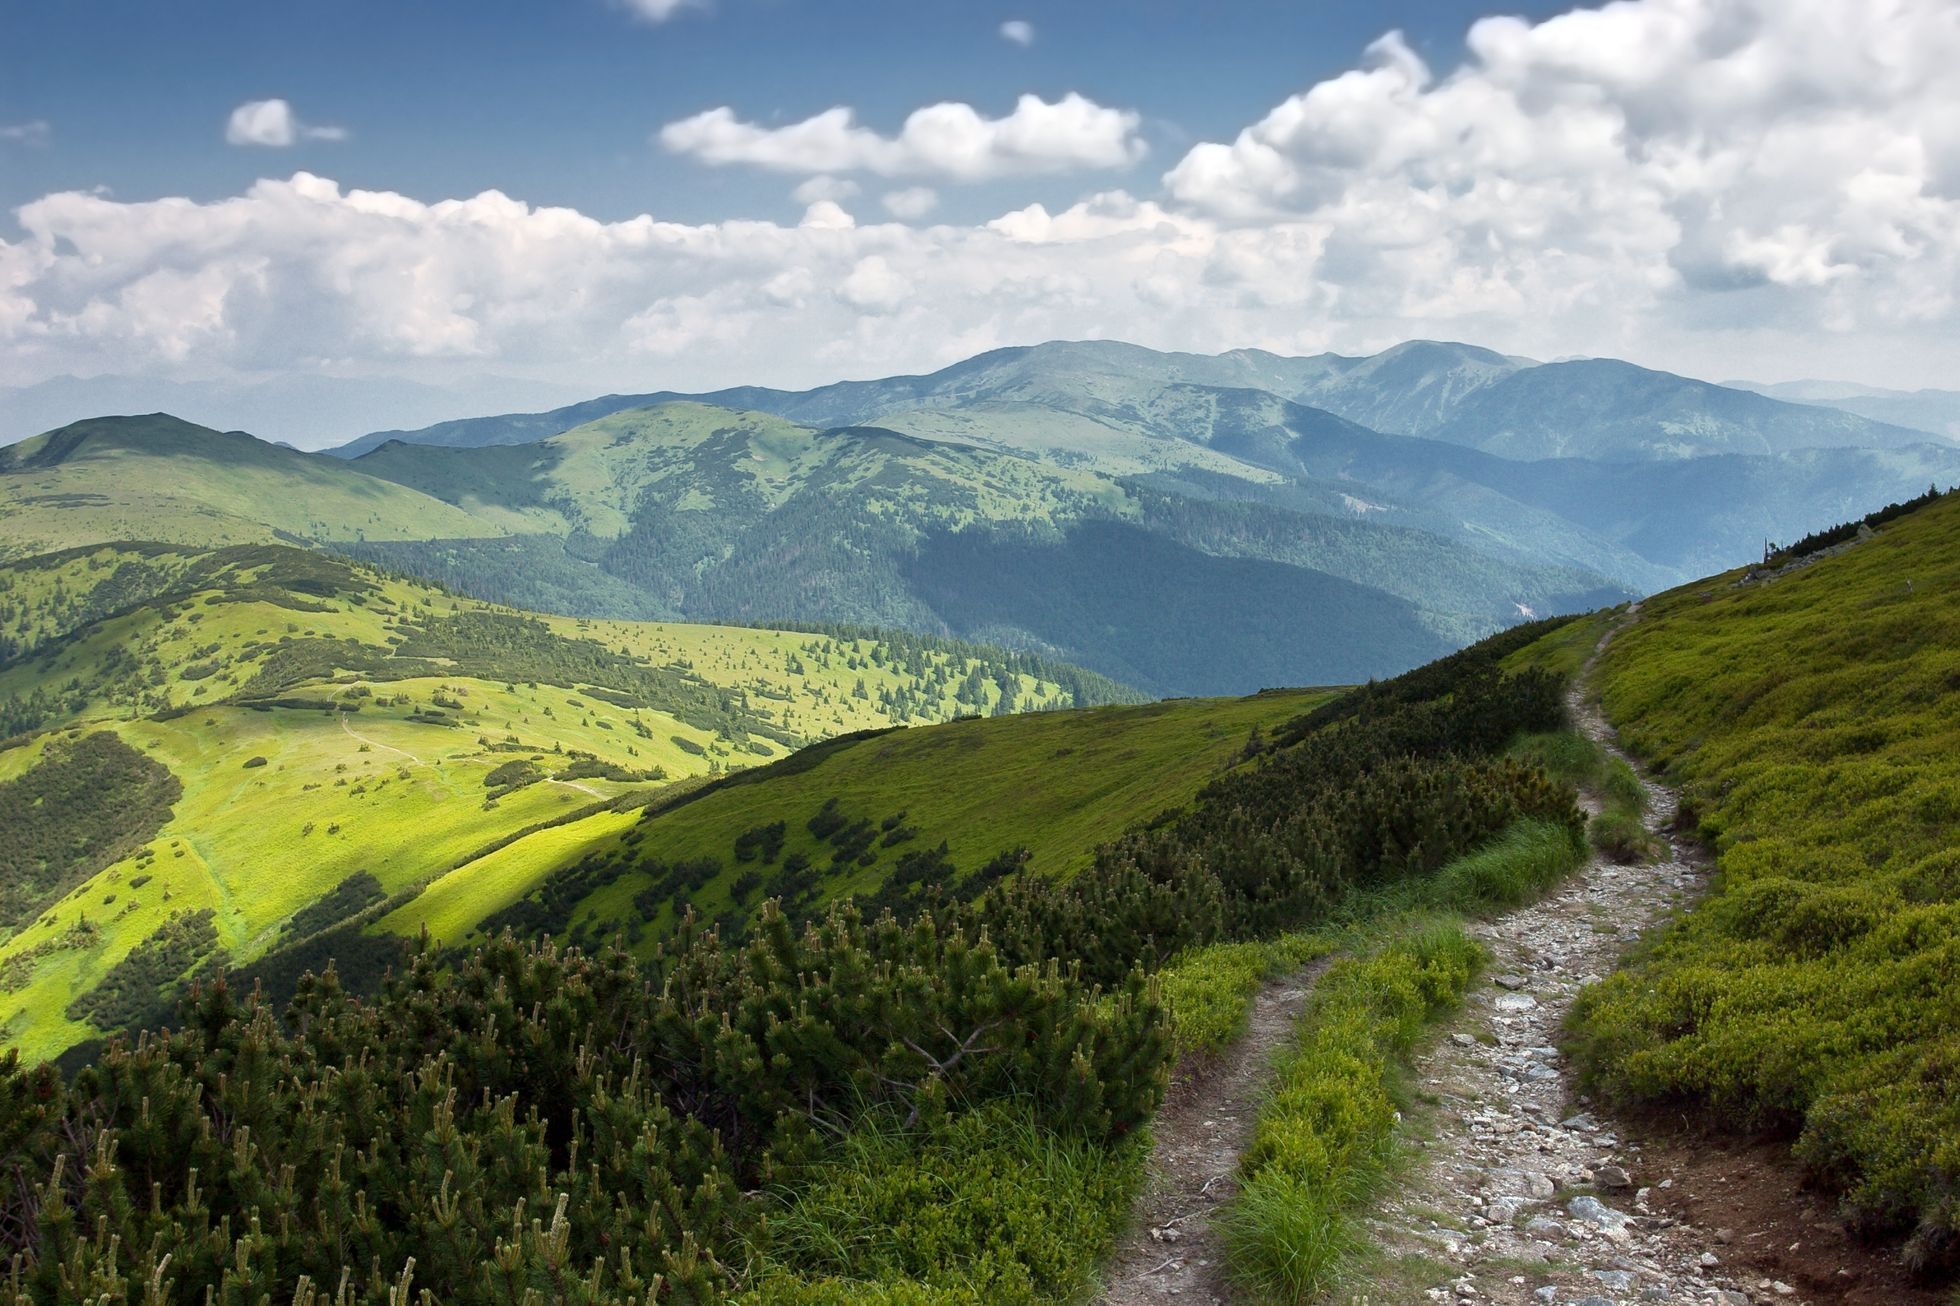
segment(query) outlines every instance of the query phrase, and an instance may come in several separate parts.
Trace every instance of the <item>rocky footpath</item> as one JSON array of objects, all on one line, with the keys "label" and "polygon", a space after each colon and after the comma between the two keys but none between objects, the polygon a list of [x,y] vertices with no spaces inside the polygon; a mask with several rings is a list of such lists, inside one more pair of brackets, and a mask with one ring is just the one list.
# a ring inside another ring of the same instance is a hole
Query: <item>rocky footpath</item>
[{"label": "rocky footpath", "polygon": [[[1649,824],[1668,844],[1668,856],[1649,864],[1623,865],[1597,858],[1552,897],[1475,928],[1491,955],[1493,984],[1474,994],[1446,1037],[1418,1061],[1416,1091],[1428,1105],[1415,1125],[1426,1134],[1413,1169],[1374,1221],[1374,1233],[1392,1268],[1385,1277],[1405,1286],[1370,1298],[1507,1306],[1608,1306],[1652,1302],[1731,1306],[1807,1300],[1795,1287],[1729,1266],[1733,1232],[1685,1225],[1659,1208],[1672,1178],[1637,1187],[1645,1169],[1640,1151],[1575,1094],[1556,1044],[1566,1012],[1580,988],[1610,973],[1624,949],[1699,892],[1706,872],[1695,851],[1667,837],[1676,806],[1672,792],[1649,783]],[[1612,733],[1593,707],[1574,697],[1574,717],[1589,735],[1612,747]]]}]

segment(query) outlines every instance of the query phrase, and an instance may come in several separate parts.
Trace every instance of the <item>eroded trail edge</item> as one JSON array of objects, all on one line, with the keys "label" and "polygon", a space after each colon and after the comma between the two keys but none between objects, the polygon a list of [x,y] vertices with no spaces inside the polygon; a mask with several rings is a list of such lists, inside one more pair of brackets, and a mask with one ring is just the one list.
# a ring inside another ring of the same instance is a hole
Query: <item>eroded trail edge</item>
[{"label": "eroded trail edge", "polygon": [[[1556,1043],[1567,1012],[1581,987],[1610,973],[1627,947],[1701,893],[1709,870],[1697,848],[1672,836],[1677,795],[1643,777],[1648,799],[1647,824],[1666,845],[1667,855],[1648,864],[1622,865],[1598,856],[1559,890],[1534,905],[1471,927],[1488,950],[1494,983],[1473,993],[1447,1036],[1417,1058],[1415,1090],[1433,1108],[1418,1114],[1425,1132],[1413,1170],[1372,1220],[1374,1240],[1389,1257],[1371,1300],[1528,1306],[1557,1302],[1599,1306],[1655,1302],[1734,1306],[1807,1300],[1790,1284],[1758,1279],[1730,1266],[1732,1232],[1699,1228],[1665,1213],[1662,1192],[1635,1185],[1643,1170],[1639,1146],[1580,1103]],[[1577,676],[1569,701],[1575,727],[1618,755],[1616,735],[1584,691],[1590,674]]]},{"label": "eroded trail edge", "polygon": [[1236,1299],[1226,1276],[1219,1234],[1210,1221],[1213,1213],[1236,1192],[1240,1157],[1251,1138],[1259,1107],[1268,1095],[1275,1056],[1294,1043],[1297,1026],[1315,979],[1327,963],[1323,958],[1284,978],[1266,982],[1255,996],[1246,1033],[1217,1058],[1187,1073],[1180,1069],[1152,1126],[1154,1144],[1145,1191],[1135,1210],[1135,1222],[1104,1269],[1101,1302],[1116,1306],[1174,1298],[1201,1303]]}]

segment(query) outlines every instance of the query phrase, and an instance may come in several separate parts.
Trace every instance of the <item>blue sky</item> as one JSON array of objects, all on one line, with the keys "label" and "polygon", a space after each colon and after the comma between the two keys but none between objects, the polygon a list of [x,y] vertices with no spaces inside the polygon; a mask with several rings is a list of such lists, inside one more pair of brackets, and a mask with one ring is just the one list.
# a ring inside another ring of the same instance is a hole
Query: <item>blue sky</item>
[{"label": "blue sky", "polygon": [[[124,200],[181,194],[201,201],[237,193],[266,172],[266,155],[225,146],[223,126],[234,105],[278,95],[307,119],[347,128],[350,139],[298,144],[278,164],[429,199],[497,189],[537,204],[562,204],[605,219],[646,213],[691,223],[735,216],[795,216],[787,186],[678,159],[650,142],[661,124],[726,103],[761,123],[797,119],[845,103],[869,126],[895,127],[920,104],[955,99],[1001,115],[1023,91],[1053,99],[1069,91],[1141,111],[1152,150],[1144,165],[1104,180],[1149,184],[1160,161],[1193,140],[1232,133],[1296,90],[1351,66],[1371,40],[1397,26],[1436,63],[1457,63],[1467,27],[1486,7],[1473,0],[1409,0],[1360,6],[1303,0],[1224,4],[1154,0],[1092,0],[1012,6],[892,0],[719,0],[653,25],[611,0],[347,0],[333,4],[223,4],[209,0],[0,0],[0,124],[49,123],[49,148],[9,150],[0,160],[0,209],[52,192],[106,186]],[[988,186],[949,196],[950,216],[1000,213],[1000,189]],[[1066,205],[1077,189],[1063,177],[1010,193]],[[1031,23],[1036,37],[1026,48],[999,37],[1002,23]],[[1504,12],[1557,12],[1545,3]]]},{"label": "blue sky", "polygon": [[1121,337],[1160,349],[1370,352],[1411,337],[1458,339],[1542,358],[1605,354],[1712,379],[1834,377],[1905,388],[1960,388],[1960,8],[1950,0],[1621,0],[1578,6],[1461,0],[1209,4],[1103,0],[1002,5],[851,0],[339,0],[335,4],[0,0],[0,393],[81,377],[163,387],[251,387],[267,406],[318,407],[323,386],[438,392],[466,409],[495,377],[500,395],[806,384],[935,368],[988,348],[1055,338]]},{"label": "blue sky", "polygon": [[[50,148],[9,150],[0,161],[0,207],[11,208],[50,191],[107,187],[121,199],[234,195],[267,170],[266,156],[225,145],[224,121],[237,103],[279,96],[306,118],[347,128],[348,141],[301,143],[277,163],[431,199],[498,189],[537,204],[565,205],[614,220],[643,212],[684,221],[794,215],[788,186],[675,158],[650,142],[660,125],[724,103],[759,121],[799,119],[835,105],[853,105],[864,122],[890,129],[921,104],[951,99],[1001,114],[1025,91],[1052,99],[1070,91],[1142,112],[1152,155],[1112,183],[1143,181],[1191,140],[1231,134],[1292,92],[1353,65],[1368,42],[1396,27],[1438,65],[1458,61],[1466,28],[1487,7],[1473,0],[1413,0],[1360,6],[1302,0],[1215,4],[1155,0],[1091,0],[999,6],[890,0],[720,0],[654,25],[609,0],[345,0],[332,4],[215,3],[210,0],[0,0],[0,123],[48,122]],[[1066,204],[1079,189],[1063,178],[1011,194]],[[991,217],[998,197],[986,186],[948,206]],[[1034,26],[1035,40],[1025,48],[999,37],[1000,24],[1017,18]],[[1505,6],[1505,12],[1557,11],[1543,4]]]}]

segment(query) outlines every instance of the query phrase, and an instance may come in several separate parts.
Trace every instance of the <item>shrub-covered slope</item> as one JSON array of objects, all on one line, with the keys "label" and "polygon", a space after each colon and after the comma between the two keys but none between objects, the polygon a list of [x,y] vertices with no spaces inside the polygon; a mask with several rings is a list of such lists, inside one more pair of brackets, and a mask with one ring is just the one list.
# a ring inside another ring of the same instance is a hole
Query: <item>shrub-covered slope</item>
[{"label": "shrub-covered slope", "polygon": [[[746,1291],[763,1301],[1015,1301],[1076,1293],[1137,1178],[1134,1140],[1162,1097],[1172,1047],[1153,970],[1194,945],[1269,935],[1326,920],[1350,894],[1425,877],[1521,820],[1577,828],[1572,792],[1496,754],[1507,739],[1557,723],[1559,685],[1543,674],[1499,677],[1500,642],[1290,721],[1181,807],[1108,844],[1075,876],[946,877],[885,898],[897,911],[868,925],[856,910],[765,905],[739,943],[689,921],[645,959],[498,939],[445,963],[425,954],[370,1001],[353,1000],[333,975],[300,983],[285,1020],[224,984],[204,988],[183,1007],[180,1033],[112,1045],[72,1080],[0,1057],[0,1245],[11,1294],[38,1305],[83,1297],[303,1301],[331,1282],[343,1300],[380,1305],[421,1288],[438,1300],[715,1301]],[[110,1000],[132,991],[205,926],[193,915],[161,937]],[[900,1213],[912,1232],[901,1243],[862,1235]]]},{"label": "shrub-covered slope", "polygon": [[1585,1066],[1596,1082],[1628,1100],[1701,1102],[1727,1122],[1788,1130],[1815,1179],[1843,1193],[1848,1215],[1871,1231],[1910,1234],[1909,1254],[1924,1265],[1960,1265],[1960,799],[1960,497],[1950,495],[1881,526],[1873,538],[1795,569],[1718,576],[1653,599],[1612,641],[1599,667],[1604,706],[1630,747],[1683,786],[1685,803],[1718,849],[1721,875],[1710,897],[1632,966],[1582,998],[1574,1029]]},{"label": "shrub-covered slope", "polygon": [[790,896],[806,884],[814,902],[853,892],[870,895],[912,867],[935,882],[1007,857],[1009,867],[1065,876],[1083,867],[1097,848],[1159,813],[1182,805],[1224,769],[1247,757],[1247,744],[1333,695],[1334,691],[1290,691],[1237,699],[1182,700],[977,720],[835,740],[666,804],[657,801],[637,828],[547,884],[548,867],[494,895],[468,876],[439,882],[381,924],[410,935],[426,924],[443,942],[460,942],[492,916],[527,933],[565,933],[600,943],[619,933],[651,943],[687,909],[737,927],[769,896]]}]

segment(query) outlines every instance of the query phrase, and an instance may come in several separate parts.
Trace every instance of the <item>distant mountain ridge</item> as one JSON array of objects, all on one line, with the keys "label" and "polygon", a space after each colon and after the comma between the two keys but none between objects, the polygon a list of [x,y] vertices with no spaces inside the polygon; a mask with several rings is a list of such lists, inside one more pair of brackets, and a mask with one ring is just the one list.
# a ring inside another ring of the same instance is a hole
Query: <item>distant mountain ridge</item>
[{"label": "distant mountain ridge", "polygon": [[989,642],[1071,661],[1159,694],[1229,692],[1388,675],[1524,617],[1613,602],[1750,558],[1770,542],[1960,479],[1960,446],[1920,432],[1604,359],[1535,362],[1464,344],[1415,341],[1366,357],[1166,354],[1118,342],[1083,341],[993,350],[930,374],[848,382],[797,392],[747,386],[703,396],[611,395],[548,412],[468,419],[417,432],[379,433],[327,455],[304,454],[158,417],[80,423],[0,452],[0,548],[17,555],[95,541],[142,538],[212,545],[280,541],[325,547],[518,607],[590,617],[746,623],[851,622]]},{"label": "distant mountain ridge", "polygon": [[1424,435],[1516,458],[1583,456],[1625,461],[1743,453],[1771,454],[1816,447],[1898,448],[1925,440],[1925,432],[1603,359],[1542,363],[1460,343],[1411,341],[1371,356],[1285,356],[1249,349],[1214,355],[1164,353],[1117,341],[1061,341],[992,350],[930,374],[843,382],[799,392],[749,386],[693,395],[671,392],[606,396],[548,412],[468,418],[418,430],[375,432],[332,451],[348,458],[395,438],[412,443],[471,446],[528,442],[625,409],[684,399],[773,413],[812,425],[861,425],[907,410],[957,408],[980,402],[1042,403],[1094,414],[1099,404],[1120,409],[1124,392],[1182,384],[1261,391],[1330,412],[1383,433]]},{"label": "distant mountain ridge", "polygon": [[1723,383],[1731,388],[1744,389],[1778,399],[1842,410],[1866,418],[1925,431],[1951,441],[1960,441],[1960,391],[1926,388],[1914,391],[1891,390],[1843,382],[1809,380],[1771,384],[1737,381]]}]

